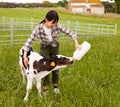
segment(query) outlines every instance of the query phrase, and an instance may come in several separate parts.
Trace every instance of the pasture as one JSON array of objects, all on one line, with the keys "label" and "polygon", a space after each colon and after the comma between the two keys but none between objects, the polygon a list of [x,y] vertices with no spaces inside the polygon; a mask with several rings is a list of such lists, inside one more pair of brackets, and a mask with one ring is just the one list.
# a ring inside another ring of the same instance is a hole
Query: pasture
[{"label": "pasture", "polygon": [[[79,44],[86,40],[91,43],[91,49],[80,61],[76,61],[72,66],[71,64],[68,68],[61,69],[59,87],[62,94],[58,95],[54,94],[52,90],[52,85],[48,86],[50,91],[49,94],[41,99],[37,96],[37,90],[35,86],[33,88],[29,97],[29,101],[26,103],[22,102],[26,91],[26,84],[23,84],[19,66],[18,64],[19,58],[19,51],[21,47],[24,43],[20,45],[13,45],[12,47],[8,46],[1,46],[0,49],[0,107],[120,107],[120,19],[98,16],[95,15],[93,16],[75,15],[58,10],[60,16],[60,20],[64,21],[67,20],[76,21],[84,22],[113,24],[117,23],[118,25],[117,33],[116,37],[112,36],[108,37],[104,37],[100,36],[99,37],[86,39],[87,38],[79,38]],[[4,16],[11,18],[28,18],[34,17],[34,18],[42,20],[48,9],[40,10],[42,9],[0,9],[0,17]],[[75,50],[73,41],[68,37],[67,40],[60,41],[60,53],[68,56],[72,56],[74,50]],[[34,49],[39,53],[39,43],[37,44],[33,44]],[[0,35],[3,35],[1,31]]]}]

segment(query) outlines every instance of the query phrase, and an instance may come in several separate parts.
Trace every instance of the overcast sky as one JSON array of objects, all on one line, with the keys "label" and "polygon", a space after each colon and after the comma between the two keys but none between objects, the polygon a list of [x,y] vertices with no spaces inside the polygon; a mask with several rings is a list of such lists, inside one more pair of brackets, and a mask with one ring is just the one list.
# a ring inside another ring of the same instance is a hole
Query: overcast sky
[{"label": "overcast sky", "polygon": [[53,3],[57,3],[58,1],[62,1],[60,0],[0,0],[0,2],[9,2],[22,3],[42,3],[44,1],[48,1]]},{"label": "overcast sky", "polygon": [[[57,3],[59,1],[63,1],[61,0],[0,0],[0,2],[9,2],[22,3],[42,3],[44,1],[48,1],[53,3]],[[108,0],[100,0],[103,1],[110,1]]]}]

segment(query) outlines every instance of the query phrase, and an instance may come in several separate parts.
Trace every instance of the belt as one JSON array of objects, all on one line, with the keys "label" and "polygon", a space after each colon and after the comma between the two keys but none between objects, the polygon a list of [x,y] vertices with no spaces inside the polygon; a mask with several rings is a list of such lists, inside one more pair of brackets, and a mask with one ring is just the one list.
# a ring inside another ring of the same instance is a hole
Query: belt
[{"label": "belt", "polygon": [[51,46],[49,47],[54,47],[54,48],[58,46],[58,43],[53,43],[47,44],[41,43],[43,48],[47,47]]}]

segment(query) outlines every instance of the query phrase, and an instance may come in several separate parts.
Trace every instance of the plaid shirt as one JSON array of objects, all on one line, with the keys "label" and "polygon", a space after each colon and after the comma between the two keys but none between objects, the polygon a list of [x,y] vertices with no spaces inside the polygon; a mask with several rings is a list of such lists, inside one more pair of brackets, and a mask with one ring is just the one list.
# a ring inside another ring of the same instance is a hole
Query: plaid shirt
[{"label": "plaid shirt", "polygon": [[[49,45],[49,41],[48,37],[45,33],[44,29],[43,28],[43,24],[39,24],[33,31],[29,38],[27,40],[24,47],[24,50],[29,51],[29,47],[30,48],[32,44],[35,39],[39,39],[40,40],[42,44]],[[52,29],[51,33],[53,40],[53,41],[57,41],[58,39],[58,35],[61,31],[62,32],[70,36],[73,40],[77,38],[77,36],[74,32],[69,29],[66,28],[59,24],[58,24],[53,28]]]}]

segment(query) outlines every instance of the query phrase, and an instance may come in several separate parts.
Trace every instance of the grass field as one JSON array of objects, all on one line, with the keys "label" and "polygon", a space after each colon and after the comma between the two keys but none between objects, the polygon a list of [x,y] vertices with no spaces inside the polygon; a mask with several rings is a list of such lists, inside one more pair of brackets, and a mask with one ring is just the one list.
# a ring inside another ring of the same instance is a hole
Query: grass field
[{"label": "grass field", "polygon": [[[110,18],[105,18],[98,16],[87,16],[73,15],[62,11],[58,11],[60,15],[60,20],[67,20],[69,16],[69,20],[73,21],[77,20],[83,22],[100,23],[113,24],[117,23],[118,27],[117,36],[115,37],[109,36],[111,37],[100,37],[86,40],[91,43],[91,49],[80,61],[76,61],[73,65],[61,70],[60,75],[60,81],[59,86],[61,93],[60,95],[57,95],[52,92],[52,85],[50,85],[49,90],[50,90],[49,94],[41,99],[37,95],[37,90],[35,86],[33,88],[30,94],[29,101],[26,103],[22,102],[25,95],[26,88],[26,84],[23,84],[19,66],[18,67],[19,55],[19,50],[22,45],[15,45],[11,47],[0,47],[0,79],[1,77],[0,84],[0,107],[120,107],[120,19]],[[16,18],[26,18],[31,17],[43,19],[43,16],[47,10],[33,9],[0,9],[0,17],[4,16],[11,18],[11,17]],[[60,41],[60,50],[62,55],[72,56],[73,51],[75,50],[74,45],[71,39],[67,41]],[[36,51],[39,51],[39,44],[34,44],[33,46]],[[82,42],[87,39],[83,38],[79,39],[79,43],[83,43]]]}]

